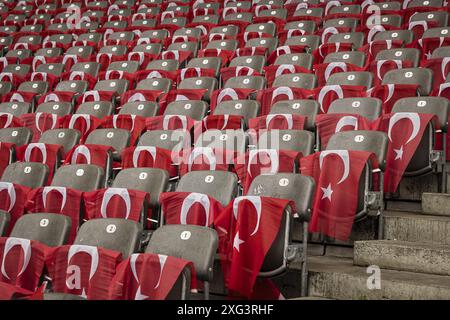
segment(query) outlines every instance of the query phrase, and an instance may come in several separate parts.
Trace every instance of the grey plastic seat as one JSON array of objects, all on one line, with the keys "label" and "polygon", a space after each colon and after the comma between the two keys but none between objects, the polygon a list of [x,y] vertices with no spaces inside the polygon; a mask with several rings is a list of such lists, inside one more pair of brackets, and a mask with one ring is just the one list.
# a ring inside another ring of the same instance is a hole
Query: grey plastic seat
[{"label": "grey plastic seat", "polygon": [[49,87],[49,86],[48,82],[44,81],[27,81],[21,83],[18,88],[18,91],[35,93],[38,94],[43,94],[48,91]]},{"label": "grey plastic seat", "polygon": [[176,42],[171,44],[170,44],[167,49],[168,50],[172,50],[187,51],[191,53],[193,57],[197,55],[198,45],[198,43],[196,42]]},{"label": "grey plastic seat", "polygon": [[182,100],[178,101],[174,101],[168,104],[164,112],[164,115],[182,115],[187,116],[195,120],[200,121],[205,117],[209,107],[207,103],[203,101],[197,100],[199,101],[193,100]]},{"label": "grey plastic seat", "polygon": [[81,57],[86,58],[94,53],[94,51],[93,47],[87,46],[72,46],[74,47],[70,47],[66,52],[66,55],[73,55]]},{"label": "grey plastic seat", "polygon": [[24,114],[32,112],[31,111],[31,104],[26,102],[2,102],[4,103],[0,103],[0,112],[3,113],[9,113],[13,115],[14,116],[19,117]]},{"label": "grey plastic seat", "polygon": [[223,21],[240,21],[248,23],[251,23],[253,20],[253,13],[249,12],[238,12],[240,13],[235,13],[229,14],[224,17]]},{"label": "grey plastic seat", "polygon": [[98,189],[103,186],[104,178],[104,173],[103,169],[95,165],[83,164],[77,164],[73,165],[66,165],[62,166],[56,171],[52,181],[51,185],[54,186],[66,187],[76,189],[81,191],[86,192]]},{"label": "grey plastic seat", "polygon": [[334,52],[327,55],[324,60],[324,63],[339,62],[349,63],[355,65],[359,67],[363,67],[364,66],[366,61],[366,57],[364,53],[363,52],[355,51],[346,51],[342,52]]},{"label": "grey plastic seat", "polygon": [[380,10],[381,11],[394,11],[401,10],[402,6],[402,4],[396,1],[386,1],[388,2],[376,3],[373,5],[377,6]]},{"label": "grey plastic seat", "polygon": [[414,38],[414,33],[410,30],[393,30],[391,31],[384,31],[376,33],[373,39],[373,40],[377,41],[378,40],[398,40],[402,41],[406,44],[408,44],[412,42]]},{"label": "grey plastic seat", "polygon": [[43,30],[43,25],[39,24],[34,24],[36,25],[24,25],[20,30],[20,32],[42,32]]},{"label": "grey plastic seat", "polygon": [[229,39],[225,39],[223,40],[217,40],[209,42],[208,43],[206,47],[206,49],[218,49],[234,51],[235,50],[238,48],[238,44],[237,40]]},{"label": "grey plastic seat", "polygon": [[424,32],[422,37],[423,39],[430,38],[449,37],[450,29],[449,27],[442,27],[438,28],[433,28],[429,29]]},{"label": "grey plastic seat", "polygon": [[47,63],[45,64],[41,64],[36,68],[36,72],[43,72],[48,73],[54,75],[58,77],[64,72],[65,65],[61,63]]},{"label": "grey plastic seat", "polygon": [[144,79],[138,82],[136,86],[136,90],[160,90],[164,92],[168,92],[172,86],[172,80],[165,78],[152,78],[150,79]]},{"label": "grey plastic seat", "polygon": [[257,117],[259,113],[260,107],[259,103],[254,100],[231,100],[227,101],[224,101],[218,104],[215,108],[213,114],[216,115],[222,115],[226,114],[237,115],[243,116],[245,122],[247,125],[249,119]]},{"label": "grey plastic seat", "polygon": [[413,63],[413,67],[418,67],[420,61],[421,53],[419,49],[413,48],[398,48],[400,49],[395,49],[383,50],[378,53],[375,59],[375,60],[379,61],[380,60],[400,60],[402,61],[407,60],[412,62]]},{"label": "grey plastic seat", "polygon": [[365,38],[365,34],[362,32],[351,32],[347,33],[340,33],[331,35],[328,39],[327,43],[351,43],[353,46],[353,48],[357,49],[361,47],[364,43]]},{"label": "grey plastic seat", "polygon": [[159,112],[159,107],[157,103],[156,102],[148,101],[139,101],[141,102],[135,101],[137,102],[129,102],[122,105],[120,109],[119,114],[129,114],[134,115],[141,116],[145,118],[148,117],[152,117],[156,116]]},{"label": "grey plastic seat", "polygon": [[411,16],[410,21],[410,22],[421,21],[432,21],[436,23],[436,27],[444,27],[448,25],[448,13],[444,11],[434,11],[430,12],[417,12],[413,15]]},{"label": "grey plastic seat", "polygon": [[10,221],[10,214],[7,212],[0,210],[0,236],[2,237],[6,235],[6,230],[8,229]]},{"label": "grey plastic seat", "polygon": [[48,166],[44,164],[35,162],[15,162],[10,164],[6,167],[0,180],[0,181],[5,182],[9,182],[18,184],[26,186],[30,188],[37,188],[42,186],[46,183],[49,172]]},{"label": "grey plastic seat", "polygon": [[233,77],[228,79],[224,86],[224,88],[237,88],[248,89],[261,90],[265,88],[266,82],[265,78],[262,76],[240,76],[236,77]]},{"label": "grey plastic seat", "polygon": [[429,95],[432,89],[433,79],[433,73],[431,70],[424,68],[405,68],[397,70],[391,70],[386,73],[383,78],[382,83],[385,84],[418,84],[419,86],[418,91],[420,95]]},{"label": "grey plastic seat", "polygon": [[215,57],[205,57],[203,58],[194,58],[189,61],[186,68],[197,68],[210,69],[214,70],[217,76],[219,72],[221,67],[222,62],[221,58]]},{"label": "grey plastic seat", "polygon": [[3,68],[3,73],[10,73],[22,76],[24,76],[30,72],[31,71],[31,67],[30,65],[20,64],[9,64]]},{"label": "grey plastic seat", "polygon": [[315,130],[315,117],[319,112],[319,105],[316,100],[308,99],[302,99],[298,100],[293,100],[279,101],[272,105],[269,114],[296,114],[306,116],[306,120],[304,126],[306,130],[313,131]]},{"label": "grey plastic seat", "polygon": [[220,202],[223,206],[227,206],[238,194],[238,178],[236,174],[231,172],[215,170],[217,171],[199,170],[201,171],[191,171],[182,176],[176,188],[176,192],[195,192],[205,194]]},{"label": "grey plastic seat", "polygon": [[266,63],[266,59],[262,56],[245,56],[241,57],[237,57],[230,61],[229,67],[233,67],[244,66],[249,67],[255,70],[261,74],[262,70]]},{"label": "grey plastic seat", "polygon": [[313,153],[315,141],[314,133],[304,130],[270,130],[262,132],[260,136],[257,143],[257,149],[266,149],[289,150],[301,152],[305,156]]},{"label": "grey plastic seat", "polygon": [[218,34],[222,34],[228,36],[235,36],[238,34],[239,30],[237,26],[235,25],[229,25],[225,26],[218,26],[211,28],[210,33],[211,34],[217,33]]},{"label": "grey plastic seat", "polygon": [[[383,25],[391,26],[396,28],[400,28],[402,26],[403,20],[402,16],[398,14],[382,14],[379,18],[379,20],[377,19],[378,17],[374,15],[373,15],[367,19],[366,24],[368,27],[372,27],[379,24],[380,21]],[[376,3],[372,5],[377,5]]]},{"label": "grey plastic seat", "polygon": [[261,10],[259,13],[259,17],[271,17],[285,20],[287,17],[287,10],[283,8],[277,8],[279,9],[275,9]]},{"label": "grey plastic seat", "polygon": [[138,251],[140,244],[140,240],[142,232],[142,227],[136,222],[131,220],[111,218],[101,218],[86,221],[80,228],[74,241],[74,245],[87,245],[99,247],[121,252],[124,259]]},{"label": "grey plastic seat", "polygon": [[100,119],[101,119],[114,113],[114,107],[111,102],[105,101],[88,101],[90,102],[85,102],[81,104],[80,105],[76,111],[76,114],[86,114],[94,116]]},{"label": "grey plastic seat", "polygon": [[310,47],[310,51],[313,51],[319,47],[321,40],[320,36],[316,35],[304,35],[300,36],[297,36],[291,37],[286,40],[284,45],[302,45]]},{"label": "grey plastic seat", "polygon": [[78,41],[86,41],[95,42],[97,43],[101,41],[103,37],[103,33],[95,32],[91,32],[82,34],[78,37]]},{"label": "grey plastic seat", "polygon": [[377,98],[361,98],[346,98],[334,100],[330,105],[327,113],[333,114],[334,113],[342,113],[355,114],[360,115],[372,121],[377,119],[381,115],[382,109],[382,101]]},{"label": "grey plastic seat", "polygon": [[45,213],[33,213],[24,215],[18,219],[13,228],[10,235],[12,237],[27,239],[37,241],[50,247],[55,247],[67,244],[68,239],[72,224],[70,217],[61,214]]},{"label": "grey plastic seat", "polygon": [[337,27],[346,28],[350,28],[354,31],[359,24],[359,20],[354,18],[334,18],[336,19],[331,19],[324,21],[323,26],[325,28],[332,27],[339,28]]},{"label": "grey plastic seat", "polygon": [[81,62],[74,64],[71,68],[71,72],[77,71],[80,72],[84,72],[89,74],[94,77],[98,77],[97,76],[100,70],[100,64],[96,62]]},{"label": "grey plastic seat", "polygon": [[180,151],[184,148],[190,146],[190,137],[189,133],[183,130],[154,130],[150,131],[146,131],[140,138],[137,145],[140,146],[153,146],[158,147],[164,149],[171,150],[175,152]]},{"label": "grey plastic seat", "polygon": [[12,84],[10,82],[0,81],[0,95],[2,95],[2,96],[8,93],[12,90]]},{"label": "grey plastic seat", "polygon": [[143,44],[137,45],[133,48],[132,52],[142,52],[158,55],[162,52],[162,44],[156,43],[150,43],[146,44]]},{"label": "grey plastic seat", "polygon": [[184,17],[176,17],[172,18],[168,18],[164,19],[161,23],[163,25],[170,24],[168,25],[172,24],[180,27],[184,27],[186,25],[187,21],[188,20]]},{"label": "grey plastic seat", "polygon": [[441,46],[443,47],[439,47],[434,50],[431,56],[432,59],[439,58],[450,57],[450,46]]},{"label": "grey plastic seat", "polygon": [[42,36],[38,35],[30,35],[28,36],[23,36],[18,39],[16,43],[26,43],[30,45],[36,45],[41,44],[42,40]]},{"label": "grey plastic seat", "polygon": [[43,132],[38,142],[42,143],[59,145],[63,147],[62,156],[63,157],[76,145],[80,142],[81,134],[79,130],[73,129],[51,129]]},{"label": "grey plastic seat", "polygon": [[363,72],[341,72],[332,74],[327,80],[326,85],[345,85],[364,86],[369,89],[372,86],[373,76],[372,72],[367,72],[361,71]]},{"label": "grey plastic seat", "polygon": [[111,70],[128,72],[129,73],[134,73],[139,70],[139,63],[136,61],[115,61],[117,62],[113,62],[109,65],[107,70],[109,71]]},{"label": "grey plastic seat", "polygon": [[[293,17],[305,16],[322,17],[324,13],[324,8],[316,7],[312,8],[301,8],[295,11]],[[308,2],[309,4],[311,2],[309,0]],[[316,4],[318,4],[318,0],[317,2]],[[310,4],[315,4],[313,3],[312,3]]]},{"label": "grey plastic seat", "polygon": [[328,14],[357,14],[361,13],[361,6],[359,5],[342,5],[340,6],[335,6],[331,8],[328,12]]},{"label": "grey plastic seat", "polygon": [[101,80],[96,83],[94,87],[94,90],[104,91],[108,91],[113,92],[119,95],[125,93],[128,89],[129,84],[128,80],[124,79],[116,79],[112,80]]},{"label": "grey plastic seat", "polygon": [[441,8],[443,5],[443,1],[441,0],[413,0],[409,2],[407,7],[409,8],[420,7],[432,7]]},{"label": "grey plastic seat", "polygon": [[196,16],[192,19],[192,23],[210,23],[216,25],[219,23],[220,17],[217,15],[199,15],[201,16]]},{"label": "grey plastic seat", "polygon": [[88,82],[83,80],[74,80],[70,81],[63,81],[59,82],[56,86],[55,91],[72,92],[79,94],[81,94],[85,92],[88,88]]},{"label": "grey plastic seat", "polygon": [[255,38],[251,39],[246,42],[245,47],[249,48],[254,47],[260,47],[267,48],[268,54],[272,53],[277,47],[278,45],[278,39],[274,37],[272,38]]},{"label": "grey plastic seat", "polygon": [[285,64],[287,65],[292,64],[290,65],[295,65],[311,70],[313,63],[313,57],[311,54],[307,53],[294,53],[292,54],[284,54],[280,56],[278,56],[274,63],[274,65],[281,65]]},{"label": "grey plastic seat", "polygon": [[36,110],[36,113],[44,113],[55,114],[61,117],[72,113],[73,105],[69,102],[46,102],[39,104]]},{"label": "grey plastic seat", "polygon": [[311,90],[317,86],[317,79],[314,74],[300,73],[294,73],[290,74],[284,74],[277,77],[276,78],[271,87],[287,87],[302,88],[306,89]]},{"label": "grey plastic seat", "polygon": [[183,27],[185,28],[176,29],[173,35],[174,37],[179,36],[185,36],[192,37],[198,39],[201,37],[202,33],[202,31],[198,28],[189,28]]},{"label": "grey plastic seat", "polygon": [[167,30],[163,29],[160,29],[156,30],[151,30],[145,31],[142,33],[142,37],[144,38],[148,38],[153,39],[163,40],[168,37],[169,37],[169,33]]},{"label": "grey plastic seat", "polygon": [[207,89],[207,91],[204,95],[203,97],[206,101],[210,101],[210,96],[214,90],[218,89],[218,82],[216,78],[210,77],[195,77],[193,78],[187,78],[181,81],[178,85],[178,89]]},{"label": "grey plastic seat", "polygon": [[72,43],[73,39],[73,36],[70,34],[53,34],[55,35],[50,35],[49,40],[50,41],[66,45]]},{"label": "grey plastic seat", "polygon": [[[197,278],[204,283],[205,299],[209,299],[209,284],[213,278],[213,271],[214,259],[218,244],[218,237],[216,231],[210,228],[191,225],[167,225],[159,227],[153,234],[145,251],[147,253],[163,254],[176,257],[193,262]],[[188,237],[184,236],[187,234],[191,235]]]},{"label": "grey plastic seat", "polygon": [[134,38],[134,33],[130,31],[118,31],[120,32],[115,32],[109,35],[108,40],[115,40],[128,41],[132,41]]},{"label": "grey plastic seat", "polygon": [[32,138],[32,133],[31,129],[24,127],[18,127],[16,128],[6,128],[0,129],[0,142],[6,142],[15,144],[17,146],[21,146],[30,143]]},{"label": "grey plastic seat", "polygon": [[127,47],[123,45],[111,45],[109,46],[105,46],[100,48],[99,53],[100,54],[104,53],[105,54],[117,55],[118,56],[125,55],[127,52]]},{"label": "grey plastic seat", "polygon": [[15,50],[10,50],[6,53],[5,57],[10,58],[16,58],[20,60],[30,57],[32,55],[32,51],[28,49],[17,49]]},{"label": "grey plastic seat", "polygon": [[115,157],[119,157],[124,148],[128,147],[130,142],[130,132],[124,129],[108,128],[104,129],[96,129],[91,132],[87,137],[85,143],[90,144],[110,146],[115,149],[114,150],[113,154]]},{"label": "grey plastic seat", "polygon": [[240,153],[245,153],[249,141],[247,136],[244,131],[240,130],[223,130],[211,129],[203,132],[194,143],[194,147],[202,147],[221,148],[219,149],[234,151]]},{"label": "grey plastic seat", "polygon": [[178,69],[179,68],[179,64],[178,60],[172,59],[156,59],[158,60],[153,60],[149,62],[146,68],[148,70],[152,69],[159,70],[170,71],[174,71]]},{"label": "grey plastic seat", "polygon": [[86,300],[86,299],[80,296],[72,294],[63,293],[49,292],[48,292],[43,294],[43,300],[49,300],[53,301],[53,300],[57,301],[62,300]]},{"label": "grey plastic seat", "polygon": [[302,30],[306,32],[308,34],[312,34],[316,29],[316,25],[313,21],[305,20],[301,20],[297,21],[287,22],[284,27],[284,30],[294,30],[292,29]]}]

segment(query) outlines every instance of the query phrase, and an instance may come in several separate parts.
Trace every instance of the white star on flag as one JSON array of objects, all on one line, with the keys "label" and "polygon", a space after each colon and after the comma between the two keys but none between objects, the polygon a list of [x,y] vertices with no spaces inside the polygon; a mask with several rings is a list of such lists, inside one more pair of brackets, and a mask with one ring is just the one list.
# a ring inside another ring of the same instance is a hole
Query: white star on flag
[{"label": "white star on flag", "polygon": [[401,149],[394,149],[394,151],[396,154],[394,161],[395,160],[402,160],[403,152],[403,145],[399,148]]},{"label": "white star on flag", "polygon": [[236,248],[237,251],[240,252],[239,248],[241,244],[245,242],[246,241],[244,241],[240,239],[239,238],[239,232],[237,232],[234,239],[233,243],[233,247]]},{"label": "white star on flag", "polygon": [[321,187],[321,189],[323,193],[322,198],[320,199],[328,198],[331,202],[331,198],[333,191],[331,188],[331,184],[330,184],[325,188]]},{"label": "white star on flag", "polygon": [[141,286],[139,286],[136,292],[135,296],[135,300],[145,300],[150,297],[147,296],[142,294],[141,290]]}]

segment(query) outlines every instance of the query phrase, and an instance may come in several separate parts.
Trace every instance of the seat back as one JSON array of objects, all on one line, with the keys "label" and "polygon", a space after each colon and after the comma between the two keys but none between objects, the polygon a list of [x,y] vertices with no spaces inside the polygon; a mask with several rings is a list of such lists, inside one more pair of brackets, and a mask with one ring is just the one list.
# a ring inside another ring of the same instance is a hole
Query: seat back
[{"label": "seat back", "polygon": [[130,140],[130,131],[123,129],[108,128],[104,129],[98,129],[94,130],[90,133],[86,139],[85,144],[92,144],[110,146],[114,149],[115,152],[120,153],[125,148],[129,146]]},{"label": "seat back", "polygon": [[178,257],[193,262],[198,279],[202,281],[212,281],[213,277],[213,267],[215,254],[218,246],[218,237],[216,231],[210,228],[192,225],[165,225],[160,227],[153,233],[145,252],[150,253],[161,254]]},{"label": "seat back", "polygon": [[200,134],[198,138],[193,145],[196,147],[207,147],[216,148],[233,151],[237,152],[244,153],[247,148],[248,142],[248,137],[243,130],[226,130],[210,129]]},{"label": "seat back", "polygon": [[30,143],[32,138],[32,133],[31,129],[24,127],[18,127],[16,128],[6,128],[0,129],[0,142],[6,142],[15,144],[17,146],[21,146]]},{"label": "seat back", "polygon": [[331,75],[328,79],[326,83],[328,85],[344,85],[363,86],[368,88],[372,87],[373,78],[373,74],[370,72],[338,72],[340,73],[335,73]]},{"label": "seat back", "polygon": [[359,67],[363,67],[367,58],[363,52],[353,51],[345,51],[343,52],[334,52],[327,55],[324,60],[324,63],[339,62],[349,63],[355,65]]},{"label": "seat back", "polygon": [[6,167],[0,180],[0,181],[5,182],[9,182],[29,187],[34,189],[42,186],[46,183],[49,173],[49,169],[47,165],[41,163],[33,162],[15,162],[10,164]]},{"label": "seat back", "polygon": [[366,98],[346,98],[334,100],[330,105],[327,113],[333,114],[334,113],[342,113],[357,114],[362,116],[372,121],[376,119],[381,115],[382,107],[382,101],[377,98]]},{"label": "seat back", "polygon": [[85,102],[79,105],[76,111],[76,114],[86,114],[91,115],[97,118],[101,119],[110,115],[114,113],[114,107],[111,102],[107,101],[92,101],[88,102]]},{"label": "seat back", "polygon": [[56,114],[56,115],[61,117],[65,115],[68,115],[72,113],[73,105],[69,102],[45,102],[40,104],[39,104],[36,110],[36,113],[40,112],[41,113],[45,113]]},{"label": "seat back", "polygon": [[224,88],[236,88],[249,89],[260,90],[265,88],[266,82],[265,78],[261,76],[240,76],[236,77],[233,77],[228,79],[224,86]]},{"label": "seat back", "polygon": [[207,112],[209,107],[207,103],[203,101],[189,100],[182,100],[178,101],[174,101],[168,104],[164,112],[164,115],[182,115],[187,116],[193,119],[198,121],[202,120],[205,116]]},{"label": "seat back", "polygon": [[302,99],[298,100],[293,100],[279,101],[272,105],[269,114],[296,114],[306,116],[305,129],[311,131],[315,131],[315,117],[318,113],[320,107],[317,101],[310,99]]},{"label": "seat back", "polygon": [[240,115],[244,117],[244,120],[247,124],[249,119],[254,118],[258,116],[260,107],[258,102],[254,100],[230,100],[228,101],[224,101],[219,103],[215,108],[213,114],[216,115],[222,115],[227,114],[236,115]]},{"label": "seat back", "polygon": [[262,133],[259,138],[257,144],[257,149],[269,149],[286,150],[299,151],[305,156],[313,153],[314,148],[315,138],[314,133],[304,130],[269,130]]},{"label": "seat back", "polygon": [[307,53],[292,53],[290,54],[285,54],[278,56],[274,63],[274,65],[279,65],[288,64],[295,65],[311,70],[313,63],[313,57],[311,54]]},{"label": "seat back", "polygon": [[13,228],[10,236],[13,237],[22,238],[37,241],[51,247],[61,246],[67,243],[71,227],[71,219],[67,216],[61,214],[45,213],[33,213],[24,215],[18,219]]},{"label": "seat back", "polygon": [[53,144],[59,145],[63,147],[62,157],[63,156],[70,151],[75,145],[79,143],[81,136],[80,130],[72,129],[52,129],[43,132],[39,140],[40,143]]},{"label": "seat back", "polygon": [[419,65],[421,54],[420,50],[416,48],[400,48],[396,49],[393,49],[383,50],[379,52],[378,53],[375,59],[376,60],[398,60],[405,61],[403,60],[411,61],[413,65],[413,67],[417,67]]},{"label": "seat back", "polygon": [[204,95],[204,100],[209,101],[211,93],[218,88],[218,82],[216,78],[210,77],[196,77],[194,78],[187,78],[183,80],[178,84],[178,88],[181,89],[207,89],[207,91]]},{"label": "seat back", "polygon": [[190,146],[190,136],[188,132],[183,130],[152,130],[144,133],[140,138],[137,145],[140,146],[153,146],[169,150],[176,151],[180,151],[184,148]]},{"label": "seat back", "polygon": [[420,95],[429,95],[432,89],[433,79],[433,73],[431,70],[424,68],[402,68],[404,69],[392,70],[388,71],[384,76],[382,82],[384,84],[415,84],[419,85],[418,92],[419,90]]},{"label": "seat back", "polygon": [[119,114],[129,114],[134,115],[141,116],[145,118],[149,117],[153,117],[157,115],[159,111],[159,107],[157,103],[156,102],[148,101],[136,101],[134,102],[129,102],[122,105],[120,109]]},{"label": "seat back", "polygon": [[271,87],[290,87],[301,88],[311,90],[317,86],[317,79],[314,74],[298,73],[294,73],[290,74],[284,74],[277,77],[276,78]]},{"label": "seat back", "polygon": [[103,169],[95,165],[83,164],[77,164],[73,165],[66,165],[62,166],[56,171],[52,181],[51,185],[54,186],[66,187],[76,189],[84,192],[93,191],[91,190],[99,189],[104,181],[104,173]]},{"label": "seat back", "polygon": [[140,240],[142,233],[142,228],[140,224],[131,220],[111,218],[90,219],[81,226],[74,241],[74,245],[86,245],[95,246],[117,251],[122,253],[124,259],[138,251],[140,244]]}]

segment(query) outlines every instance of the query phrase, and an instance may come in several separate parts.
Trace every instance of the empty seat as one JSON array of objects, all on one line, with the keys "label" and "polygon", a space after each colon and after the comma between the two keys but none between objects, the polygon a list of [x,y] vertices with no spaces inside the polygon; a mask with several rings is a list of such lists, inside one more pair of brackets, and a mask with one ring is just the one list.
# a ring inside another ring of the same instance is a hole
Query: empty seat
[{"label": "empty seat", "polygon": [[187,78],[183,80],[178,84],[178,88],[181,89],[207,89],[207,91],[204,95],[204,100],[209,101],[211,93],[218,88],[218,82],[216,78],[210,77],[196,77],[194,78]]},{"label": "empty seat", "polygon": [[119,95],[123,94],[128,88],[129,84],[128,80],[122,79],[118,79],[114,80],[102,80],[97,82],[94,87],[94,90],[103,91],[108,91],[113,92]]},{"label": "empty seat", "polygon": [[365,39],[365,34],[361,32],[351,32],[347,33],[340,33],[331,35],[328,39],[327,43],[351,43],[353,47],[353,48],[357,49],[361,47],[364,43]]},{"label": "empty seat", "polygon": [[44,113],[55,114],[60,117],[71,114],[73,110],[73,106],[71,102],[45,102],[40,104],[39,104],[36,110],[36,113]]},{"label": "empty seat", "polygon": [[23,127],[19,127],[17,128],[8,128],[0,129],[0,142],[5,142],[12,143],[18,146],[24,145],[30,143],[32,138],[32,133],[31,129]]},{"label": "empty seat", "polygon": [[317,79],[314,74],[300,73],[294,73],[290,74],[284,74],[277,77],[276,78],[271,87],[290,87],[301,88],[311,90],[317,86]]},{"label": "empty seat", "polygon": [[151,79],[144,79],[138,82],[136,86],[136,90],[160,90],[164,92],[168,92],[172,86],[172,80],[165,78],[153,78]]},{"label": "empty seat", "polygon": [[266,82],[265,78],[262,76],[240,76],[236,77],[233,77],[228,79],[224,86],[224,88],[237,88],[248,89],[261,90],[265,88]]},{"label": "empty seat", "polygon": [[97,189],[99,189],[104,181],[104,174],[103,169],[99,167],[94,165],[84,164],[77,164],[75,165],[66,165],[62,166],[56,171],[52,181],[51,185],[54,186],[66,187],[76,189],[85,192],[91,191]]},{"label": "empty seat", "polygon": [[242,57],[237,57],[232,60],[229,65],[231,67],[245,66],[253,69],[260,73],[261,73],[264,66],[266,62],[265,58],[262,56],[244,56]]},{"label": "empty seat", "polygon": [[315,138],[313,133],[309,131],[303,130],[275,130],[271,129],[273,130],[264,131],[258,139],[257,144],[257,149],[266,149],[289,150],[301,152],[305,156],[310,154],[314,151]]},{"label": "empty seat", "polygon": [[81,136],[80,130],[72,129],[51,129],[43,132],[39,140],[40,143],[53,144],[59,145],[63,147],[62,156],[64,157],[67,152],[72,149],[75,145],[79,143]]},{"label": "empty seat", "polygon": [[146,101],[142,101],[136,102],[138,101],[134,102],[129,102],[122,105],[120,109],[119,114],[128,114],[140,116],[145,117],[143,118],[156,116],[159,112],[159,107],[157,103],[156,102]]},{"label": "empty seat", "polygon": [[31,111],[31,104],[26,102],[2,102],[4,103],[0,103],[0,112],[5,113],[9,113],[17,117],[18,117],[24,114],[32,112]]},{"label": "empty seat", "polygon": [[215,108],[213,114],[216,115],[224,115],[226,114],[243,116],[244,120],[247,125],[249,119],[257,117],[259,113],[260,107],[258,102],[254,100],[230,100],[228,101],[224,101],[218,104]]},{"label": "empty seat", "polygon": [[164,110],[164,115],[182,115],[187,116],[193,119],[198,121],[202,120],[205,116],[207,112],[209,107],[207,103],[203,101],[187,100],[182,100],[180,101],[175,101],[168,104],[165,111]]},{"label": "empty seat", "polygon": [[114,113],[114,107],[112,103],[107,101],[91,101],[89,102],[85,102],[79,105],[78,109],[76,110],[76,114],[86,114],[91,115],[97,118],[101,119],[110,115]]},{"label": "empty seat", "polygon": [[334,52],[327,55],[324,60],[324,63],[336,62],[340,62],[349,63],[355,65],[359,67],[363,67],[365,65],[366,57],[364,53],[362,52],[355,51],[351,51],[347,52],[346,51],[342,52]]},{"label": "empty seat", "polygon": [[124,129],[106,128],[108,129],[98,129],[94,130],[90,133],[86,139],[85,143],[90,144],[110,146],[114,149],[113,154],[115,158],[119,158],[121,153],[123,149],[129,146],[130,140],[130,132]]},{"label": "empty seat", "polygon": [[384,31],[376,33],[373,39],[374,40],[398,40],[402,41],[406,44],[408,44],[412,42],[414,38],[414,33],[410,30],[396,30],[394,31]]},{"label": "empty seat", "polygon": [[46,183],[49,173],[49,169],[47,165],[41,163],[33,162],[15,162],[8,165],[4,171],[0,181],[5,182],[9,182],[29,187],[30,188],[35,188],[42,187]]},{"label": "empty seat", "polygon": [[317,101],[310,99],[305,99],[303,100],[293,100],[279,101],[272,105],[269,114],[296,114],[306,116],[305,127],[306,130],[315,131],[315,117],[319,112],[319,105]]},{"label": "empty seat", "polygon": [[413,65],[413,67],[417,67],[419,63],[421,54],[420,50],[415,48],[398,48],[400,49],[395,49],[383,50],[378,53],[375,59],[376,60],[402,60],[400,61],[406,60],[411,61]]},{"label": "empty seat", "polygon": [[331,75],[328,79],[326,83],[328,85],[344,85],[365,86],[368,90],[368,88],[372,87],[373,75],[371,72],[338,72],[340,73],[335,73]]},{"label": "empty seat", "polygon": [[294,53],[292,54],[284,54],[280,56],[278,56],[274,63],[274,65],[290,64],[295,65],[302,67],[306,69],[311,69],[313,64],[313,57],[311,54],[307,53]]},{"label": "empty seat", "polygon": [[419,85],[418,91],[420,95],[429,95],[432,89],[433,79],[433,73],[431,70],[423,68],[405,68],[397,70],[391,70],[386,73],[383,78],[382,83],[385,84],[415,84]]},{"label": "empty seat", "polygon": [[339,99],[333,101],[330,105],[327,113],[340,113],[357,114],[367,118],[372,121],[377,119],[381,115],[382,109],[382,101],[377,98],[345,98]]},{"label": "empty seat", "polygon": [[234,151],[240,153],[245,153],[248,143],[248,137],[243,130],[224,130],[210,129],[202,133],[194,144],[197,147],[202,147],[221,148],[219,149]]},{"label": "empty seat", "polygon": [[144,133],[140,138],[137,145],[140,146],[153,146],[177,152],[181,151],[184,148],[190,146],[190,137],[189,133],[183,130],[152,130]]},{"label": "empty seat", "polygon": [[76,80],[72,81],[62,81],[57,84],[55,88],[55,91],[70,92],[72,92],[80,94],[84,93],[88,88],[88,82],[83,80]]},{"label": "empty seat", "polygon": [[146,68],[148,70],[153,69],[157,70],[174,71],[178,69],[179,68],[179,64],[178,60],[172,59],[156,59],[158,60],[153,60],[149,62]]},{"label": "empty seat", "polygon": [[303,35],[301,36],[296,36],[288,38],[285,42],[285,45],[302,45],[306,46],[310,48],[310,52],[318,48],[320,44],[321,40],[320,36],[316,35]]}]

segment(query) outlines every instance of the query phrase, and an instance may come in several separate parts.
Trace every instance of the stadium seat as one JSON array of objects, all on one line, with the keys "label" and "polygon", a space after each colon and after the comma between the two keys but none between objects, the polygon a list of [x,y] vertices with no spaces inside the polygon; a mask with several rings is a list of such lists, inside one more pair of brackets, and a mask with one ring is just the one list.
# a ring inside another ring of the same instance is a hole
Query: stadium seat
[{"label": "stadium seat", "polygon": [[382,111],[382,103],[380,99],[376,98],[344,98],[342,99],[338,99],[332,102],[330,105],[327,113],[340,113],[357,114],[365,117],[371,120],[375,120],[381,115]]},{"label": "stadium seat", "polygon": [[309,99],[308,100],[303,100],[279,101],[273,104],[270,110],[270,114],[296,114],[306,116],[305,129],[313,132],[315,129],[315,117],[319,112],[319,105],[317,101]]},{"label": "stadium seat", "polygon": [[415,84],[419,85],[418,92],[421,95],[429,95],[431,91],[432,87],[433,79],[433,74],[431,70],[423,68],[404,68],[399,70],[393,70],[389,71],[384,75],[382,83],[385,84]]},{"label": "stadium seat", "polygon": [[156,116],[157,115],[159,111],[159,107],[157,103],[156,102],[146,101],[141,101],[139,102],[128,102],[122,105],[120,109],[119,114],[128,114],[132,115],[141,116],[145,118],[150,117]]},{"label": "stadium seat", "polygon": [[199,121],[204,118],[209,108],[208,104],[206,102],[198,100],[199,101],[191,100],[188,101],[182,100],[180,101],[174,101],[168,104],[164,112],[164,115],[183,115]]},{"label": "stadium seat", "polygon": [[210,129],[202,133],[197,139],[194,144],[195,147],[204,147],[219,148],[225,150],[236,151],[234,152],[244,153],[247,148],[249,138],[244,131],[240,130],[224,130]]},{"label": "stadium seat", "polygon": [[75,145],[79,143],[81,137],[81,133],[77,130],[73,129],[51,129],[51,130],[44,131],[39,139],[39,143],[54,144],[59,145],[63,147],[62,154],[63,159],[67,152],[71,150]]},{"label": "stadium seat", "polygon": [[71,188],[86,192],[98,189],[103,185],[104,181],[104,174],[103,169],[99,167],[94,165],[82,164],[77,164],[75,165],[66,165],[62,166],[56,171],[51,184],[53,186],[55,186]]},{"label": "stadium seat", "polygon": [[27,144],[31,141],[32,137],[32,133],[31,129],[23,127],[19,127],[17,128],[8,128],[0,129],[0,141],[3,142],[7,142],[15,144],[17,146],[19,146]]},{"label": "stadium seat", "polygon": [[7,166],[0,180],[0,181],[5,182],[9,182],[14,183],[25,186],[31,188],[37,188],[45,185],[49,173],[49,169],[47,165],[41,163],[33,162],[14,162]]},{"label": "stadium seat", "polygon": [[272,129],[264,132],[259,137],[256,145],[257,149],[269,149],[286,150],[299,151],[305,156],[313,153],[314,148],[315,144],[315,138],[313,133],[309,131],[303,130],[276,130]]}]

